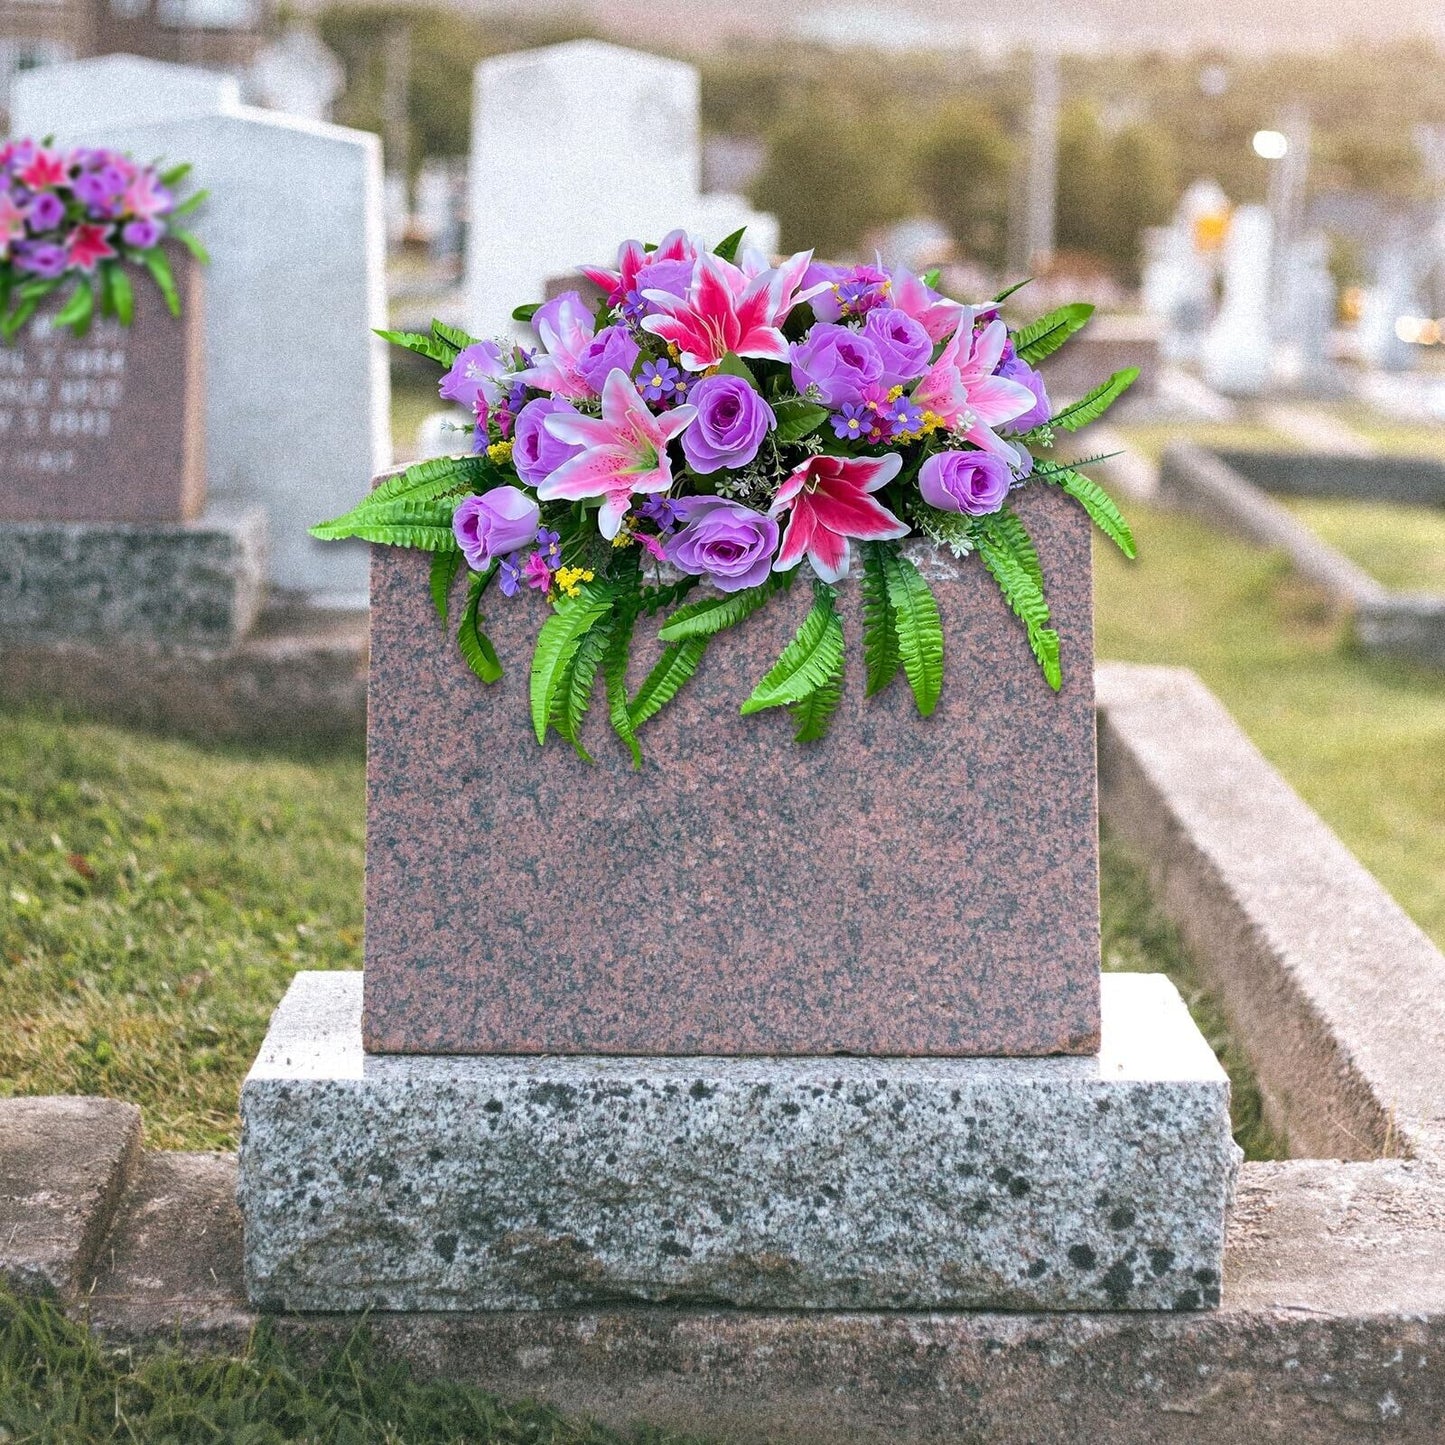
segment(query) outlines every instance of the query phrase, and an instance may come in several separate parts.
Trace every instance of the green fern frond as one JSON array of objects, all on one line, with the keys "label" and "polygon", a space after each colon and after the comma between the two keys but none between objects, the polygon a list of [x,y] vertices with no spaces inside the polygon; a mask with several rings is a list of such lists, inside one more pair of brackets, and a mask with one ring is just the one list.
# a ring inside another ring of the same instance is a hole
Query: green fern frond
[{"label": "green fern frond", "polygon": [[659,638],[665,642],[680,641],[688,637],[712,636],[739,623],[763,606],[775,589],[770,582],[734,593],[707,597],[681,607],[669,617],[659,631]]},{"label": "green fern frond", "polygon": [[459,550],[451,525],[453,507],[448,501],[421,501],[406,498],[379,504],[368,502],[346,516],[310,529],[311,535],[325,541],[354,537],[373,542],[437,552]]},{"label": "green fern frond", "polygon": [[1020,359],[1032,365],[1057,351],[1069,338],[1086,324],[1095,310],[1093,305],[1085,303],[1072,303],[1059,308],[1018,331],[1014,337],[1015,350]]},{"label": "green fern frond", "polygon": [[844,635],[837,610],[835,589],[820,581],[814,581],[814,605],[773,667],[741,706],[742,715],[750,715],[764,709],[799,702],[828,683],[841,668],[844,648]]},{"label": "green fern frond", "polygon": [[354,511],[363,511],[367,506],[400,499],[430,500],[495,483],[498,479],[494,465],[483,456],[431,458],[407,467],[404,471],[388,478],[372,491]]},{"label": "green fern frond", "polygon": [[447,623],[450,594],[458,571],[462,563],[461,553],[457,550],[434,553],[429,576],[429,589],[433,604],[443,625]]},{"label": "green fern frond", "polygon": [[378,329],[375,334],[386,341],[449,367],[457,355],[457,349],[429,335],[412,332]]},{"label": "green fern frond", "polygon": [[938,607],[928,584],[911,560],[895,547],[883,553],[883,564],[889,601],[898,640],[899,655],[920,715],[929,716],[935,708],[941,693],[944,671],[944,641]]},{"label": "green fern frond", "polygon": [[569,742],[582,759],[590,763],[594,760],[581,743],[581,727],[589,707],[598,669],[609,645],[612,621],[610,615],[594,625],[583,637],[567,667],[551,721],[559,735]]},{"label": "green fern frond", "polygon": [[980,537],[979,550],[987,568],[999,586],[1010,607],[1025,625],[1030,646],[1050,687],[1057,691],[1062,686],[1058,636],[1048,626],[1049,608],[1042,589],[1014,556],[1007,543],[1001,543],[993,533],[986,531]]},{"label": "green fern frond", "polygon": [[559,694],[574,655],[588,631],[611,610],[615,598],[609,589],[583,589],[578,596],[561,598],[540,630],[533,656],[530,675],[530,696],[532,721],[539,745],[544,742],[547,729],[555,714]]},{"label": "green fern frond", "polygon": [[1137,554],[1137,547],[1127,522],[1115,502],[1099,483],[1073,469],[1062,469],[1048,474],[1046,480],[1057,485],[1080,504],[1098,528],[1117,545],[1126,557],[1133,559]]},{"label": "green fern frond", "polygon": [[485,584],[482,576],[473,573],[469,583],[468,594],[459,627],[457,640],[460,652],[470,668],[484,683],[491,684],[501,680],[503,670],[494,647],[481,625],[479,602]]},{"label": "green fern frond", "polygon": [[1018,564],[1029,576],[1042,595],[1044,588],[1044,577],[1035,545],[1021,519],[1009,507],[983,518],[983,527],[995,540],[1008,549]]},{"label": "green fern frond", "polygon": [[1139,368],[1128,368],[1115,373],[1102,384],[1052,418],[1046,425],[1052,428],[1073,432],[1099,419],[1133,383],[1139,375]]},{"label": "green fern frond", "polygon": [[898,638],[889,601],[883,555],[893,544],[870,542],[862,544],[863,568],[861,580],[865,674],[865,696],[871,697],[890,684],[900,665]]},{"label": "green fern frond", "polygon": [[840,652],[837,670],[832,677],[801,700],[790,705],[790,712],[797,724],[793,741],[801,743],[819,740],[826,735],[843,696],[845,670],[843,656]]},{"label": "green fern frond", "polygon": [[620,601],[618,612],[612,623],[608,645],[602,661],[602,666],[611,727],[628,748],[635,768],[642,768],[643,756],[630,717],[626,685],[631,642],[637,615],[635,608],[626,601]]},{"label": "green fern frond", "polygon": [[475,344],[476,339],[464,331],[434,318],[430,328],[432,337],[438,342],[453,349],[453,356],[471,345]]},{"label": "green fern frond", "polygon": [[710,639],[706,636],[690,638],[665,646],[658,661],[645,680],[628,709],[629,721],[634,732],[670,702],[696,671]]}]

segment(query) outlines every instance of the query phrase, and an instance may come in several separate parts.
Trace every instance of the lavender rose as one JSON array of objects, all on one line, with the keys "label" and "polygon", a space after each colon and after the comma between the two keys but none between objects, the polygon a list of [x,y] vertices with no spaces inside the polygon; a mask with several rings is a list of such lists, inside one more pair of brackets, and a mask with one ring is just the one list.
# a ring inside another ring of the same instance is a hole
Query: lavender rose
[{"label": "lavender rose", "polygon": [[720,469],[742,467],[754,459],[766,433],[776,424],[772,410],[753,387],[740,377],[721,373],[702,379],[694,389],[690,399],[697,408],[696,420],[681,435],[682,448],[690,466],[698,473],[710,473]]},{"label": "lavender rose", "polygon": [[921,377],[928,370],[932,356],[933,344],[923,326],[899,308],[876,308],[868,313],[862,335],[873,343],[882,361],[882,383],[890,387]]},{"label": "lavender rose", "polygon": [[141,249],[147,249],[156,245],[163,235],[163,226],[155,220],[148,218],[138,218],[126,224],[121,230],[121,239],[126,245]]},{"label": "lavender rose", "polygon": [[1048,421],[1052,413],[1052,408],[1043,379],[1039,372],[1015,356],[1010,356],[997,369],[995,374],[1003,378],[1026,386],[1035,396],[1035,405],[1027,412],[1009,422],[1008,426],[1010,431],[1025,432]]},{"label": "lavender rose", "polygon": [[623,326],[608,326],[597,332],[577,359],[577,370],[594,393],[600,395],[607,377],[613,369],[620,369],[629,374],[641,348]]},{"label": "lavender rose", "polygon": [[453,516],[453,531],[469,567],[476,572],[485,571],[495,557],[512,552],[530,544],[537,536],[540,514],[538,504],[516,487],[508,485],[494,488],[479,496],[468,496],[457,507]]},{"label": "lavender rose", "polygon": [[665,544],[666,557],[678,569],[691,575],[705,576],[722,592],[734,592],[761,584],[769,575],[780,532],[774,519],[739,504],[718,498],[698,497],[675,504],[685,523]]},{"label": "lavender rose", "polygon": [[992,454],[977,450],[939,452],[929,456],[922,465],[918,480],[921,495],[928,504],[941,510],[980,516],[998,511],[1007,496],[1011,483],[1010,469],[1004,461]]},{"label": "lavender rose", "polygon": [[846,327],[831,323],[818,323],[813,326],[805,339],[791,347],[792,378],[799,392],[805,393],[813,386],[822,402],[831,409],[847,403],[860,403],[868,389],[880,382],[883,374],[883,361],[872,340]]},{"label": "lavender rose", "polygon": [[566,401],[550,397],[535,399],[527,403],[517,415],[513,437],[512,461],[520,478],[530,486],[537,486],[565,463],[585,449],[580,446],[564,442],[552,435],[544,425],[547,418],[556,415],[577,416],[575,408]]},{"label": "lavender rose", "polygon": [[459,352],[439,386],[439,397],[480,413],[483,406],[499,401],[502,388],[496,378],[505,370],[501,348],[492,340],[477,341]]}]

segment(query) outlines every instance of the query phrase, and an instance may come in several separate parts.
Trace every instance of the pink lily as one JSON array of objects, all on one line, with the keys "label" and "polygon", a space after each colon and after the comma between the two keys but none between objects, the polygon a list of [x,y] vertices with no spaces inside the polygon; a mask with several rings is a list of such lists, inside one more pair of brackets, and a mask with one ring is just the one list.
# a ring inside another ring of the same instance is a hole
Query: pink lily
[{"label": "pink lily", "polygon": [[66,244],[67,259],[71,265],[85,272],[92,272],[99,261],[114,257],[118,254],[108,242],[107,237],[110,228],[102,225],[82,224],[76,227],[69,237]]},{"label": "pink lily", "polygon": [[750,278],[743,269],[711,253],[699,254],[685,298],[657,290],[644,290],[643,297],[660,311],[642,320],[642,327],[677,347],[683,366],[697,372],[717,364],[728,354],[784,361],[789,359],[788,344],[780,328],[793,307],[820,290],[798,291],[813,253],[799,252],[776,267]]},{"label": "pink lily", "polygon": [[636,288],[639,273],[649,264],[656,261],[693,261],[698,251],[684,230],[677,229],[668,233],[654,251],[646,251],[642,242],[635,240],[626,241],[619,247],[616,270],[593,267],[580,267],[584,276],[603,291],[609,306],[618,306]]},{"label": "pink lily", "polygon": [[31,190],[39,190],[63,184],[68,180],[66,164],[60,155],[43,148],[37,151],[27,166],[19,172],[18,179]]},{"label": "pink lily", "polygon": [[594,315],[576,291],[569,291],[549,302],[534,315],[533,324],[545,350],[538,354],[532,366],[517,374],[530,387],[569,400],[588,400],[596,394],[581,372],[581,361],[594,336]]},{"label": "pink lily", "polygon": [[869,496],[897,475],[903,462],[900,454],[894,453],[878,458],[846,458],[824,455],[810,457],[783,482],[769,511],[771,517],[791,508],[791,514],[773,570],[790,571],[806,554],[818,578],[835,583],[849,572],[851,539],[868,540],[896,539],[909,534],[910,526]]},{"label": "pink lily", "polygon": [[26,228],[25,211],[13,202],[8,193],[0,192],[0,259],[4,259],[8,254],[11,241],[23,238]]},{"label": "pink lily", "polygon": [[[912,394],[912,401],[926,412],[935,413],[952,430],[981,448],[1015,464],[1019,459],[1015,449],[996,435],[992,428],[1022,416],[1037,403],[1032,392],[1022,384],[993,375],[1007,339],[1006,325],[997,319],[975,334],[969,321],[959,327]],[[969,348],[961,360],[959,354],[966,336]]]},{"label": "pink lily", "polygon": [[916,276],[904,266],[892,268],[890,296],[893,305],[902,310],[924,328],[931,340],[936,343],[966,324],[972,325],[972,309],[934,293]]},{"label": "pink lily", "polygon": [[625,372],[618,368],[611,370],[603,387],[601,419],[558,412],[544,419],[546,430],[559,440],[586,448],[539,483],[536,493],[541,500],[604,498],[598,519],[600,533],[609,540],[617,536],[635,493],[667,492],[672,483],[671,463],[667,453],[667,444],[687,428],[697,414],[694,406],[684,405],[654,416]]},{"label": "pink lily", "polygon": [[138,218],[151,219],[172,209],[174,198],[171,192],[160,185],[154,173],[147,170],[139,170],[130,181],[122,199],[122,211]]}]

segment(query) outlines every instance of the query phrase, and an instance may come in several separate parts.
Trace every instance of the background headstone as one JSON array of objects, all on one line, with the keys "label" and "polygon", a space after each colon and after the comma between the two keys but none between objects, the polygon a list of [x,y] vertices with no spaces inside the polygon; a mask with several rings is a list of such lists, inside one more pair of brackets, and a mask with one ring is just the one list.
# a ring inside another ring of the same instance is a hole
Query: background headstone
[{"label": "background headstone", "polygon": [[370,477],[390,461],[389,386],[384,345],[370,333],[385,324],[380,148],[375,136],[239,105],[232,84],[187,68],[122,55],[28,72],[16,84],[14,120],[18,133],[54,134],[60,142],[115,145],[141,159],[191,160],[195,182],[212,193],[195,224],[214,258],[205,279],[207,489],[216,501],[236,510],[261,505],[270,517],[270,585],[321,606],[363,606],[368,586],[365,546],[316,542],[305,534],[309,525],[350,508]]},{"label": "background headstone", "polygon": [[173,318],[147,276],[136,278],[137,301],[134,322],[127,328],[112,320],[97,320],[83,338],[50,323],[59,299],[0,351],[0,521],[178,522],[198,517],[205,499],[203,391],[203,309],[198,266],[177,246],[169,254],[182,299],[182,317]]},{"label": "background headstone", "polygon": [[1231,219],[1224,257],[1224,293],[1220,311],[1205,338],[1202,357],[1205,379],[1213,388],[1228,395],[1245,396],[1259,394],[1271,380],[1273,364],[1271,313],[1273,226],[1269,211],[1261,206],[1241,206]]},{"label": "background headstone", "polygon": [[345,72],[341,61],[324,43],[314,28],[304,25],[292,25],[258,54],[246,74],[246,98],[261,106],[312,120],[330,121],[333,104],[345,87]]}]

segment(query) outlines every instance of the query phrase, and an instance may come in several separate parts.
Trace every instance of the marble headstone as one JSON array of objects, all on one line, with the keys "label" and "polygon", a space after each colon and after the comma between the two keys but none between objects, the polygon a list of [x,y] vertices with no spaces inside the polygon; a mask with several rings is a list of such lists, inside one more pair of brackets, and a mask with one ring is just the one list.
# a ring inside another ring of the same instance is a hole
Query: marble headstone
[{"label": "marble headstone", "polygon": [[1271,304],[1273,225],[1269,211],[1260,205],[1239,207],[1231,220],[1224,256],[1224,293],[1221,308],[1204,341],[1202,357],[1205,379],[1214,389],[1227,395],[1246,396],[1259,394],[1271,379],[1273,360]]},{"label": "marble headstone", "polygon": [[322,606],[356,606],[366,601],[368,563],[364,547],[313,541],[306,527],[346,510],[390,457],[388,374],[384,346],[371,332],[385,323],[380,146],[371,134],[241,106],[233,83],[189,68],[124,56],[108,56],[22,74],[16,82],[12,122],[18,133],[54,134],[60,143],[104,143],[142,159],[189,160],[210,198],[194,223],[214,258],[206,274],[206,464],[208,492],[233,510],[262,506],[270,519],[269,586]]}]

